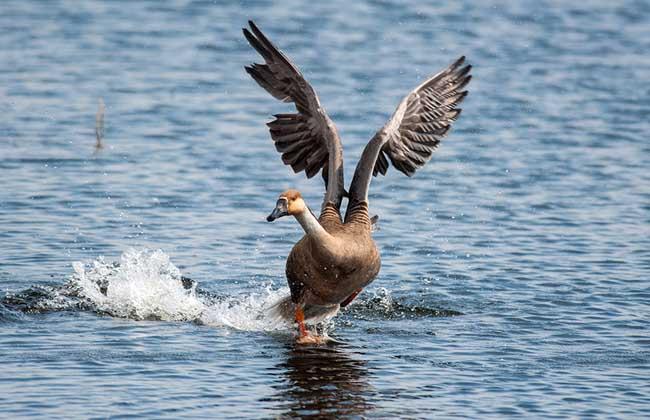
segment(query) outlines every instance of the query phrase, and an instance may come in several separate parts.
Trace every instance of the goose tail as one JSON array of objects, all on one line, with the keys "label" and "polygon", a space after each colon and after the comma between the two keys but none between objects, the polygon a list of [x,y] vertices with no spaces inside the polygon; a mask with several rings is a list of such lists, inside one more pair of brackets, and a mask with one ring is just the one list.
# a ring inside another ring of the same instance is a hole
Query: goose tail
[{"label": "goose tail", "polygon": [[[295,321],[295,313],[297,305],[291,301],[291,295],[287,295],[270,306],[267,310],[267,315],[271,320],[278,321],[282,321],[288,324],[293,324]],[[305,316],[305,322],[308,324],[316,324],[324,321],[336,315],[340,309],[340,305],[317,305],[305,304],[303,308]]]}]

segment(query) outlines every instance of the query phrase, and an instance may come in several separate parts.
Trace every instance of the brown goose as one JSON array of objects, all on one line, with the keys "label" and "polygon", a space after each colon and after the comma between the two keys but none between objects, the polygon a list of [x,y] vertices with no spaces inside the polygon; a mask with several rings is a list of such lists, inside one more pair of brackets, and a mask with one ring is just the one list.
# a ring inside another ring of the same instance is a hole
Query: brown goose
[{"label": "brown goose", "polygon": [[[294,319],[298,324],[300,342],[319,342],[318,337],[312,336],[305,326],[306,319],[314,322],[333,315],[352,301],[377,275],[380,269],[380,256],[371,234],[371,221],[368,210],[368,189],[373,176],[386,174],[390,161],[395,168],[410,177],[426,163],[461,111],[456,107],[468,93],[462,90],[470,80],[470,65],[465,65],[463,56],[444,70],[424,81],[403,99],[390,119],[375,135],[366,146],[357,165],[348,193],[344,188],[343,159],[341,142],[335,126],[321,105],[315,92],[297,68],[260,30],[253,22],[249,20],[250,30],[242,29],[246,38],[266,63],[247,66],[246,70],[257,83],[277,99],[294,103],[297,113],[276,114],[274,120],[267,124],[276,148],[282,155],[282,161],[297,173],[303,171],[309,179],[321,171],[326,185],[326,192],[318,219],[308,208],[298,191],[289,190],[281,194],[273,211],[267,218],[269,222],[286,215],[294,215],[306,233],[294,247],[287,258],[286,273],[291,295],[276,305],[276,313],[288,320]],[[349,200],[345,216],[342,220],[340,209],[343,196]]]}]

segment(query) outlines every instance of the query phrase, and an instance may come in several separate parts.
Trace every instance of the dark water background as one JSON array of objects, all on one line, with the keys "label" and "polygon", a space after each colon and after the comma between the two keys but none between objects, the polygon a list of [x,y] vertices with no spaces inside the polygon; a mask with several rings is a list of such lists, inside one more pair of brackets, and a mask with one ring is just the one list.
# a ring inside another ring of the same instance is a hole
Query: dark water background
[{"label": "dark water background", "polygon": [[[650,3],[642,1],[419,2],[251,2],[32,2],[4,0],[0,5],[0,298],[0,417],[97,418],[139,415],[147,418],[324,416],[351,417],[509,417],[640,418],[650,416],[650,142]],[[462,116],[429,165],[410,180],[393,170],[371,186],[371,211],[380,215],[381,230],[374,235],[383,255],[383,269],[373,286],[327,328],[340,343],[320,348],[295,347],[287,329],[274,329],[254,315],[269,301],[285,292],[284,259],[301,234],[298,224],[289,220],[269,225],[264,220],[280,191],[295,186],[317,210],[323,190],[320,179],[307,181],[281,164],[264,125],[272,114],[292,109],[269,98],[242,70],[256,57],[239,30],[252,17],[301,68],[339,128],[344,143],[348,180],[365,143],[388,118],[404,93],[463,53],[476,68]],[[106,149],[93,153],[95,114],[99,97],[106,102]],[[198,292],[182,290],[175,267],[198,282]],[[93,283],[115,278],[109,297],[93,294]]]}]

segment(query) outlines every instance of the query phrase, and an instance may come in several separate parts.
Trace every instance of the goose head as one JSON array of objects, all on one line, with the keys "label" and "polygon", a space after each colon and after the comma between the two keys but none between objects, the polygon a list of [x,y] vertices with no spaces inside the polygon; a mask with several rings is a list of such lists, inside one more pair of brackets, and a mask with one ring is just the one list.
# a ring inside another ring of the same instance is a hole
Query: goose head
[{"label": "goose head", "polygon": [[289,215],[297,216],[301,214],[305,211],[306,207],[305,203],[301,195],[297,190],[290,189],[280,194],[280,195],[276,203],[276,207],[267,218],[267,222],[271,222],[281,217]]}]

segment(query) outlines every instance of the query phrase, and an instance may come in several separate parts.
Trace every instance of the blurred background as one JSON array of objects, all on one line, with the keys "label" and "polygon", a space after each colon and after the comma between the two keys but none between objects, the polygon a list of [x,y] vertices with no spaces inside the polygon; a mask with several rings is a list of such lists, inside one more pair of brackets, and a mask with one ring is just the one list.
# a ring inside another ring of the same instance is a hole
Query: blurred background
[{"label": "blurred background", "polygon": [[[640,417],[648,414],[650,243],[650,4],[645,1],[344,2],[74,1],[4,1],[0,5],[0,295],[16,294],[30,287],[62,285],[73,273],[72,262],[115,261],[126,251],[158,250],[205,291],[234,301],[217,309],[205,299],[215,325],[120,320],[62,306],[67,311],[25,314],[8,306],[0,312],[0,414],[66,416],[139,414],[146,417],[230,415],[236,417],[309,416],[428,417],[432,415],[502,418],[506,416]],[[368,292],[330,327],[332,335],[348,344],[331,349],[293,349],[289,336],[263,332],[251,319],[231,321],[246,300],[285,287],[284,263],[291,246],[303,235],[294,221],[264,222],[280,191],[297,187],[317,212],[324,190],[320,176],[308,181],[281,164],[264,123],[293,107],[275,101],[244,73],[243,66],[260,60],[240,32],[250,18],[296,63],[315,89],[342,137],[348,182],[365,143],[387,121],[404,94],[463,54],[474,67],[462,115],[429,164],[410,179],[394,170],[371,184],[371,212],[380,216],[376,239],[383,256],[382,272]],[[95,116],[100,98],[105,104],[103,149],[95,150]]]}]

